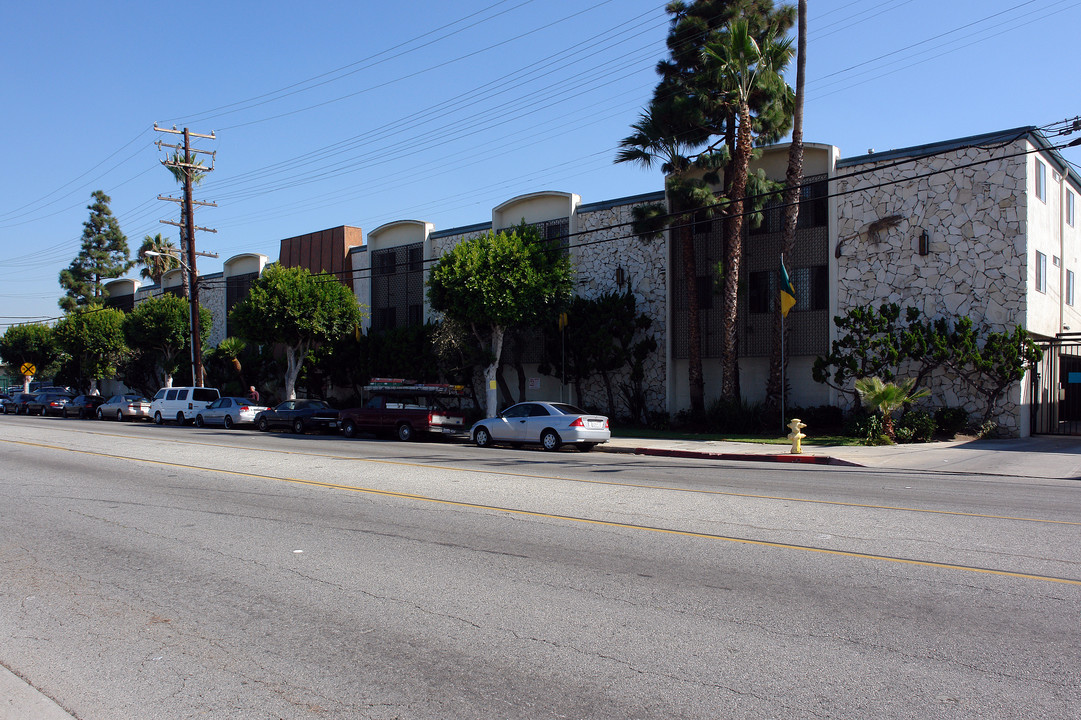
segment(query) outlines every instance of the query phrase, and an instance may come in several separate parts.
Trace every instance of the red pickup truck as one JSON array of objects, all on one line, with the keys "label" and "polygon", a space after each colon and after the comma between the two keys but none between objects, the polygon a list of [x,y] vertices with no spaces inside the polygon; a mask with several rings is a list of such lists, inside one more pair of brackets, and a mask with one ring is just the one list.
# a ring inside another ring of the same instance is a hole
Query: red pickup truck
[{"label": "red pickup truck", "polygon": [[465,413],[461,408],[461,393],[453,389],[436,386],[400,386],[384,387],[376,386],[364,389],[371,394],[364,406],[340,411],[340,427],[345,436],[351,438],[360,433],[385,434],[393,432],[400,441],[411,441],[424,434],[463,434],[468,430],[465,426]]}]

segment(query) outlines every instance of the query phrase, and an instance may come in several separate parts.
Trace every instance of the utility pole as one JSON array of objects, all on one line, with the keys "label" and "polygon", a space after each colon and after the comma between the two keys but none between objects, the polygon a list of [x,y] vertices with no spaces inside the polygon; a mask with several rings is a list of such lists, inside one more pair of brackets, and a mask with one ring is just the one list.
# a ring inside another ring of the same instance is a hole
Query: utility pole
[{"label": "utility pole", "polygon": [[[216,233],[213,229],[194,226],[193,208],[195,204],[216,207],[215,203],[197,202],[192,199],[193,174],[197,172],[208,172],[214,169],[213,162],[217,152],[192,149],[190,143],[191,136],[216,140],[214,133],[207,135],[191,133],[188,128],[178,131],[175,126],[171,129],[159,128],[155,122],[154,130],[161,132],[183,135],[183,145],[168,144],[158,140],[157,148],[168,147],[178,151],[176,161],[165,160],[161,161],[163,165],[180,169],[183,173],[184,181],[184,199],[164,198],[159,195],[159,199],[182,202],[184,211],[184,224],[182,230],[186,243],[187,264],[180,260],[187,268],[189,280],[189,301],[192,359],[193,385],[201,387],[204,383],[201,338],[196,260],[197,255],[211,255],[206,253],[197,253],[195,249],[194,236],[196,229]],[[211,167],[205,167],[194,162],[193,152],[211,155]],[[170,221],[160,221],[166,224],[181,225]],[[178,155],[183,150],[183,156]]]}]

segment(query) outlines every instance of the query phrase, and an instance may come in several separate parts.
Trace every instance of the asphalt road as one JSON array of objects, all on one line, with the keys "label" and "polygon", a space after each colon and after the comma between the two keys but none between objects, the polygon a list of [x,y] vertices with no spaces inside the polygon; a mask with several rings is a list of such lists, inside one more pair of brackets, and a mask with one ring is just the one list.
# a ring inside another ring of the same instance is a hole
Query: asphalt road
[{"label": "asphalt road", "polygon": [[1079,482],[652,458],[594,453],[486,450],[462,446],[0,416],[0,662],[82,720],[173,718],[1081,718],[1081,486]]}]

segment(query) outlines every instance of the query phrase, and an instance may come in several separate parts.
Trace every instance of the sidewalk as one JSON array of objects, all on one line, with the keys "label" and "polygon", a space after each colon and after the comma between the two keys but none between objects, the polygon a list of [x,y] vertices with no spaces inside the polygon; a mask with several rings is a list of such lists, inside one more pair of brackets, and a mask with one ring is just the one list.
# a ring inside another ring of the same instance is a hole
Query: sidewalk
[{"label": "sidewalk", "polygon": [[0,720],[73,720],[71,716],[58,705],[2,665],[0,665]]},{"label": "sidewalk", "polygon": [[609,443],[597,446],[596,451],[657,456],[708,459],[724,461],[750,461],[868,467],[886,469],[996,475],[1048,479],[1081,479],[1081,437],[1039,436],[1019,439],[951,441],[884,446],[821,446],[804,444],[800,455],[791,454],[789,445],[715,441],[675,440],[613,437]]}]

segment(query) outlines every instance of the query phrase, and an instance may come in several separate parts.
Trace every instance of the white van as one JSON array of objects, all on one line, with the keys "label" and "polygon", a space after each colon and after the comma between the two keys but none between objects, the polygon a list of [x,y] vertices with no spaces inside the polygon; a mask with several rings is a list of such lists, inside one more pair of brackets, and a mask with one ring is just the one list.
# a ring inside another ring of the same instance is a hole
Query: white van
[{"label": "white van", "polygon": [[186,422],[194,420],[198,411],[219,398],[220,394],[216,388],[194,387],[166,387],[159,390],[155,395],[152,401],[150,410],[151,416],[156,424],[161,424],[167,420],[175,419],[180,426]]}]

